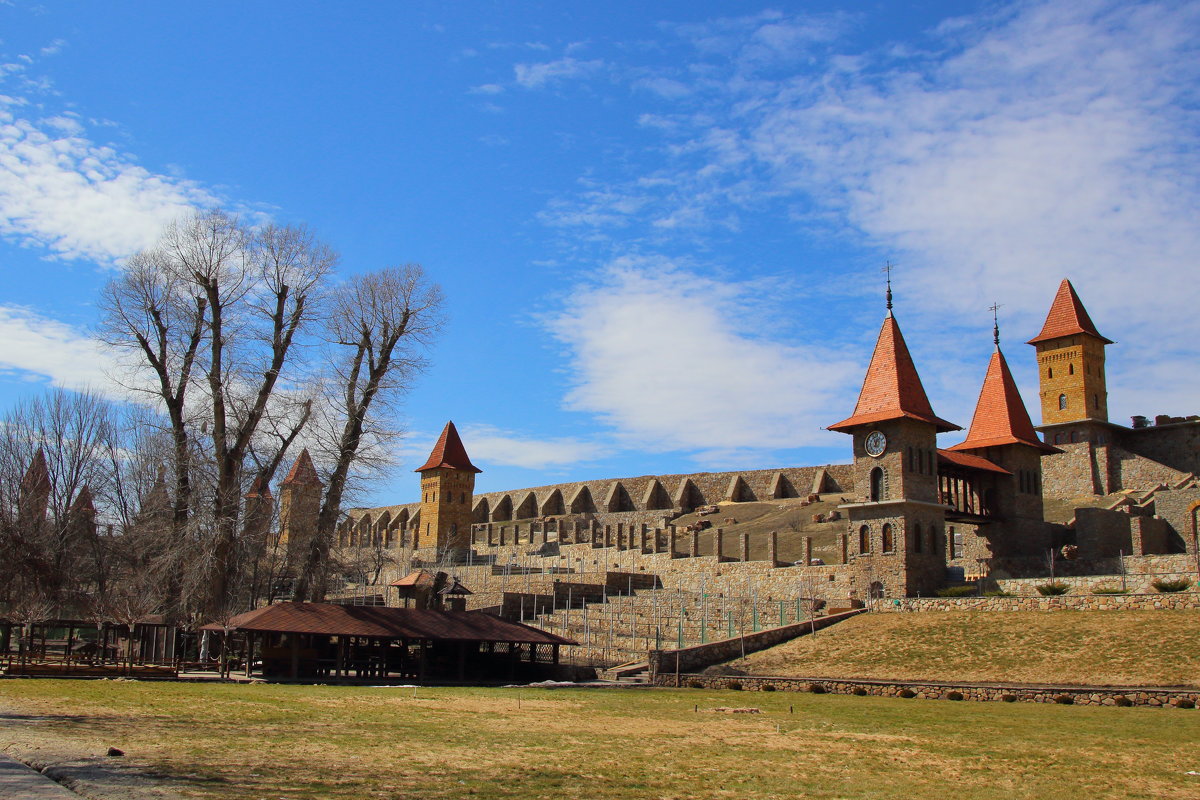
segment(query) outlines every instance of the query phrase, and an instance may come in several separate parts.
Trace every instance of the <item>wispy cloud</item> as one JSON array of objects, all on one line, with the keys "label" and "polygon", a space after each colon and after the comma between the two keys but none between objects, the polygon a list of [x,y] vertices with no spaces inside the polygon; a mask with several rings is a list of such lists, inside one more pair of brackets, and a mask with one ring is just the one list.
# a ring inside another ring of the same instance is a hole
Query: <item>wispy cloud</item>
[{"label": "wispy cloud", "polygon": [[597,281],[576,287],[560,313],[545,319],[552,334],[567,347],[573,386],[565,400],[570,409],[596,414],[611,426],[622,445],[697,453],[702,460],[728,461],[739,452],[772,450],[829,443],[834,439],[820,428],[830,422],[831,397],[845,394],[858,377],[856,366],[831,355],[826,347],[770,340],[773,319],[759,298],[769,289],[766,285],[715,280],[678,267],[664,259],[622,258],[611,264]]},{"label": "wispy cloud", "polygon": [[116,361],[101,345],[83,332],[65,324],[42,316],[27,308],[0,304],[0,370],[16,372],[32,380],[47,380],[56,386],[75,389],[89,387],[122,398],[125,393],[112,381],[116,368]]},{"label": "wispy cloud", "polygon": [[521,86],[528,89],[536,89],[559,81],[590,76],[601,70],[604,66],[603,60],[581,60],[568,56],[554,61],[535,63],[519,63],[514,66],[515,81]]},{"label": "wispy cloud", "polygon": [[935,314],[943,336],[976,320],[991,301],[1005,302],[1006,330],[1013,336],[1036,331],[1059,279],[1071,276],[1106,333],[1141,355],[1125,362],[1129,404],[1154,402],[1151,361],[1170,364],[1186,392],[1200,393],[1200,377],[1190,367],[1200,335],[1200,283],[1190,279],[1200,247],[1200,144],[1196,124],[1200,74],[1200,2],[1027,2],[948,22],[920,37],[856,53],[840,36],[856,23],[852,17],[777,13],[670,27],[693,51],[688,69],[663,68],[657,76],[613,65],[637,89],[659,87],[656,112],[639,116],[643,130],[661,136],[652,168],[606,176],[592,170],[583,191],[550,201],[542,221],[643,243],[684,230],[695,237],[738,228],[742,216],[767,210],[785,225],[823,235],[831,231],[864,250],[887,253],[900,263],[909,321]]},{"label": "wispy cloud", "polygon": [[154,242],[165,224],[195,206],[214,204],[215,198],[197,183],[156,173],[136,164],[129,156],[86,138],[84,126],[75,115],[59,114],[34,121],[23,114],[31,106],[21,98],[0,96],[0,234],[27,246],[46,248],[52,254],[63,259],[86,259],[109,265]]}]

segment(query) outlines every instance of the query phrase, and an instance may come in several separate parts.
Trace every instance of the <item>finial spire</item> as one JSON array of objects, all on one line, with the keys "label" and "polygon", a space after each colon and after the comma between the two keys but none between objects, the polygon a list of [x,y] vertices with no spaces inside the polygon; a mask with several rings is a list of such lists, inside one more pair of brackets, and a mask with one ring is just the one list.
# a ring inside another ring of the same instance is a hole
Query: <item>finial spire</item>
[{"label": "finial spire", "polygon": [[994,338],[994,344],[998,347],[1000,342],[999,338],[998,319],[998,309],[1003,307],[1002,304],[994,303],[989,308],[993,313],[994,324],[993,328]]},{"label": "finial spire", "polygon": [[886,300],[887,316],[892,316],[893,301],[892,292],[890,281],[890,274],[894,267],[888,259],[881,271],[886,273]]}]

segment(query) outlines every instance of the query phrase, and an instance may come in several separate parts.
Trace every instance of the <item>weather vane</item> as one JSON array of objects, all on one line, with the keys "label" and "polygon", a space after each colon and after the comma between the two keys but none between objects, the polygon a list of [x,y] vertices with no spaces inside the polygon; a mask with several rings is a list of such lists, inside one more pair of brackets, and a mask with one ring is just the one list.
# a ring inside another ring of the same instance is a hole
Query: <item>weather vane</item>
[{"label": "weather vane", "polygon": [[885,261],[885,265],[881,270],[881,272],[886,273],[887,278],[886,279],[887,284],[886,295],[886,305],[889,315],[893,307],[892,296],[892,292],[890,282],[890,272],[894,269],[894,265],[889,261]]},{"label": "weather vane", "polygon": [[993,313],[994,326],[993,328],[994,338],[994,343],[999,346],[998,312],[998,309],[1004,306],[994,302],[988,309]]}]

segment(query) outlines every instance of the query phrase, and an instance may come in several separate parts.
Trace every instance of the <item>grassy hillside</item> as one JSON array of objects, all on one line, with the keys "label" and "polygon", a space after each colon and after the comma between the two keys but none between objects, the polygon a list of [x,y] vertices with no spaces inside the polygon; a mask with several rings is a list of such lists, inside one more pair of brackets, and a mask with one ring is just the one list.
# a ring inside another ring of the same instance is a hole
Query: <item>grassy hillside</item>
[{"label": "grassy hillside", "polygon": [[757,675],[852,677],[883,679],[1119,685],[1200,685],[1200,611],[1113,611],[884,613],[861,615],[826,630],[755,654],[735,666]]},{"label": "grassy hillside", "polygon": [[[0,680],[5,749],[50,762],[73,753],[103,765],[107,746],[125,750],[121,763],[144,765],[178,796],[227,800],[343,800],[425,798],[642,800],[761,800],[798,797],[834,800],[901,800],[953,794],[956,800],[1072,800],[1197,798],[1196,755],[1183,743],[1200,741],[1200,712],[1174,709],[1112,708],[1000,703],[958,703],[828,695],[660,690],[425,689],[36,680]],[[760,714],[730,714],[717,707],[753,705]]]}]

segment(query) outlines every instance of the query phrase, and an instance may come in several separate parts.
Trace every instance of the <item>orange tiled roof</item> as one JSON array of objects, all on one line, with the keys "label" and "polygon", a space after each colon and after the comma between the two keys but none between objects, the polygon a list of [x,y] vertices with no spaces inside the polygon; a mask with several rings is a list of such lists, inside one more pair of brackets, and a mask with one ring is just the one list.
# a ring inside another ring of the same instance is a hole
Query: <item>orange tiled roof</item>
[{"label": "orange tiled roof", "polygon": [[284,480],[282,484],[294,484],[298,483],[309,484],[321,484],[308,450],[304,448]]},{"label": "orange tiled roof", "polygon": [[937,452],[940,465],[952,465],[970,470],[978,470],[992,472],[1010,476],[1011,472],[989,460],[980,456],[938,448]]},{"label": "orange tiled roof", "polygon": [[445,468],[478,473],[483,472],[471,463],[463,444],[452,421],[449,421],[443,430],[434,448],[425,464],[413,471],[421,472],[432,469]]},{"label": "orange tiled roof", "polygon": [[1031,345],[1056,338],[1080,334],[1089,334],[1108,344],[1114,343],[1099,333],[1068,279],[1063,279],[1041,331],[1037,336],[1027,342]]},{"label": "orange tiled roof", "polygon": [[966,440],[947,449],[955,451],[974,449],[1010,444],[1024,444],[1048,452],[1058,452],[1055,448],[1045,444],[1038,438],[1003,354],[997,345],[990,361]]},{"label": "orange tiled roof", "polygon": [[829,426],[830,430],[845,431],[858,426],[891,419],[910,418],[934,424],[939,432],[960,430],[959,426],[938,417],[934,414],[899,327],[890,312],[884,321],[853,415],[845,420]]}]

